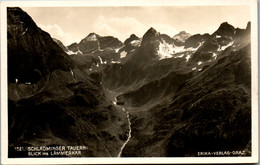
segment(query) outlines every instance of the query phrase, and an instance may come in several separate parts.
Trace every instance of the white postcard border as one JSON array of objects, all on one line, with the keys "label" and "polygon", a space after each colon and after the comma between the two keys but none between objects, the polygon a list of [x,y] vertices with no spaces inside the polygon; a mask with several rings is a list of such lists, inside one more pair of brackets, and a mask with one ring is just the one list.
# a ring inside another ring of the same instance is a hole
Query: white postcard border
[{"label": "white postcard border", "polygon": [[[257,46],[258,40],[257,4],[257,0],[227,0],[223,1],[219,0],[188,0],[184,1],[178,0],[166,0],[162,1],[156,0],[151,0],[137,1],[137,0],[126,2],[128,1],[113,0],[109,1],[103,0],[91,0],[87,1],[61,1],[37,1],[2,1],[1,4],[1,163],[6,164],[79,164],[101,164],[108,163],[113,164],[146,163],[239,163],[258,163],[258,48]],[[251,5],[251,44],[252,78],[252,157],[185,157],[181,158],[177,157],[171,158],[154,157],[144,158],[91,158],[7,158],[8,140],[8,131],[7,127],[8,123],[7,116],[7,53],[7,22],[6,9],[8,6],[31,7],[45,7],[56,6],[54,7],[85,6],[217,6],[221,6],[232,5],[230,6],[245,5]]]}]

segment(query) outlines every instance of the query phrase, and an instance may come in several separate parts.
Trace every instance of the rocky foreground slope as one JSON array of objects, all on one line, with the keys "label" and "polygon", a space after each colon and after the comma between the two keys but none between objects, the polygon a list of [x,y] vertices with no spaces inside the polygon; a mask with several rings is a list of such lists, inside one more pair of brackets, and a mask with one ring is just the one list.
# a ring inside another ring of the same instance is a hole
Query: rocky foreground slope
[{"label": "rocky foreground slope", "polygon": [[117,110],[107,98],[100,84],[95,82],[84,72],[73,61],[52,39],[49,34],[41,30],[33,21],[30,16],[19,8],[8,8],[8,110],[8,126],[9,148],[9,157],[28,157],[28,152],[15,152],[14,147],[45,146],[87,146],[89,150],[84,150],[80,156],[117,156],[120,151],[121,146],[127,138],[127,120],[124,112]]}]

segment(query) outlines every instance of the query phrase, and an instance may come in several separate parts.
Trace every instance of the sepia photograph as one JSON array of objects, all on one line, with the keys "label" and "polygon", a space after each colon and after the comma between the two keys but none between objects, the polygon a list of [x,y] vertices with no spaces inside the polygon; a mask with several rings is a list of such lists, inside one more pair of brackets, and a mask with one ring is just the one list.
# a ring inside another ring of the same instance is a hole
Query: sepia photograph
[{"label": "sepia photograph", "polygon": [[89,1],[89,2],[34,2],[1,2],[1,147],[2,163],[9,164],[25,163],[30,164],[61,164],[78,164],[87,163],[98,164],[106,162],[117,163],[163,162],[168,163],[218,163],[258,163],[258,107],[257,20],[257,0],[222,3],[218,1],[201,3],[197,0],[196,3],[181,3],[181,1],[169,1],[165,4],[155,1],[146,1],[142,4],[114,1],[110,3]]}]

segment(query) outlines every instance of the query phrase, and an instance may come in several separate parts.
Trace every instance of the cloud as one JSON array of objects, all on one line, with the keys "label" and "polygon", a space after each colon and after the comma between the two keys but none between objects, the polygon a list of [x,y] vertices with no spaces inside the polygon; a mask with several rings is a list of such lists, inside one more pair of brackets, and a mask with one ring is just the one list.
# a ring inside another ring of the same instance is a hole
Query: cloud
[{"label": "cloud", "polygon": [[55,38],[61,40],[64,45],[67,46],[69,44],[71,44],[72,37],[71,34],[67,33],[64,32],[60,26],[56,24],[50,25],[45,25],[39,24],[39,27],[43,30],[47,32],[51,35],[52,38]]},{"label": "cloud", "polygon": [[[145,25],[135,18],[127,16],[123,17],[108,17],[101,15],[91,24],[89,25],[91,26],[93,30],[92,32],[94,32],[102,36],[113,36],[117,38],[121,41],[124,42],[131,34],[135,34],[139,37],[142,37],[147,30],[151,27],[155,28],[156,30],[162,34],[167,34],[171,37],[172,37],[179,32],[174,28],[166,24],[150,23],[152,24]],[[46,25],[39,24],[39,27],[46,31],[54,38],[61,40],[65,46],[71,44],[71,41],[79,41],[85,37],[86,36],[83,36],[79,37],[75,32],[74,35],[64,32],[64,30],[58,24]],[[86,33],[84,32],[80,32],[84,34]]]},{"label": "cloud", "polygon": [[153,23],[145,26],[145,25],[136,19],[132,17],[124,16],[126,17],[111,17],[99,16],[97,20],[92,24],[93,28],[97,34],[104,36],[111,35],[115,37],[118,37],[122,42],[132,34],[136,34],[138,37],[142,37],[147,30],[151,27],[153,27],[159,32],[164,34],[168,34],[171,38],[172,37],[179,32],[174,28],[170,26],[165,24],[161,24]]},{"label": "cloud", "polygon": [[110,17],[106,18],[105,16],[99,16],[97,20],[92,25],[96,32],[97,33],[101,35],[111,35],[119,38],[122,42],[132,34],[134,33],[135,34],[140,37],[144,34],[143,33],[147,30],[147,27],[145,26],[140,22],[136,19],[132,17],[126,17],[128,16],[122,17]]}]

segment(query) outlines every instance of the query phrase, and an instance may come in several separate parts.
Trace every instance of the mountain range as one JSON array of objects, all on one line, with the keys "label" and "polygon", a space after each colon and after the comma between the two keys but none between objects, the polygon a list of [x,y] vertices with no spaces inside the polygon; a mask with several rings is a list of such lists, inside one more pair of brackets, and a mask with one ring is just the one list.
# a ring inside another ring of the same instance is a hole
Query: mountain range
[{"label": "mountain range", "polygon": [[27,157],[26,152],[16,152],[13,147],[22,146],[63,146],[83,145],[88,146],[88,150],[82,152],[82,157],[191,157],[198,156],[198,152],[233,151],[244,151],[244,156],[251,156],[251,56],[250,21],[245,29],[236,28],[224,21],[212,34],[198,34],[192,35],[184,31],[172,37],[162,33],[151,27],[142,37],[132,34],[123,42],[112,36],[102,36],[93,32],[89,34],[79,42],[64,46],[60,40],[52,38],[47,32],[40,29],[28,14],[19,8],[8,8],[7,14],[8,18],[8,117],[9,157]]}]

